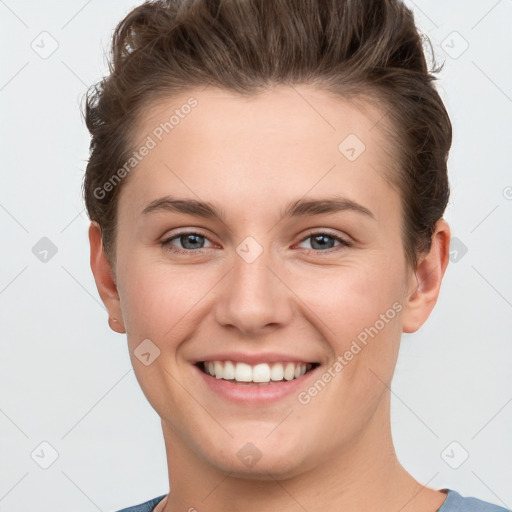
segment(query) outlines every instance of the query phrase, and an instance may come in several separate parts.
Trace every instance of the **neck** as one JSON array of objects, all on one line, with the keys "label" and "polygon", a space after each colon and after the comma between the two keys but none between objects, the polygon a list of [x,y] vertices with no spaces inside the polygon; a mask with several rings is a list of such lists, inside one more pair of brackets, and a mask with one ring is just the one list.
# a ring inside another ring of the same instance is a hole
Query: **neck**
[{"label": "neck", "polygon": [[173,431],[162,422],[169,472],[170,493],[159,505],[156,512],[197,511],[221,512],[228,509],[255,512],[279,510],[286,512],[318,512],[328,510],[349,510],[353,512],[366,512],[373,509],[383,512],[436,512],[446,497],[444,493],[422,486],[399,464],[392,442],[389,415],[389,391],[364,431],[360,433],[357,439],[352,439],[349,446],[341,447],[326,460],[321,461],[313,468],[286,479],[269,474],[267,479],[253,479],[220,471],[200,458],[191,450],[187,449]]}]

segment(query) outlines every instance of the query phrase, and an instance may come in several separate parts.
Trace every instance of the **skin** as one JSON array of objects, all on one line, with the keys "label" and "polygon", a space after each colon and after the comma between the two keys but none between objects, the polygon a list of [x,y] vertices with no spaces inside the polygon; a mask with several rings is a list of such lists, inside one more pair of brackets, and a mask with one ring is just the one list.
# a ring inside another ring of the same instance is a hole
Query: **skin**
[{"label": "skin", "polygon": [[[421,255],[416,269],[407,264],[400,232],[402,219],[400,196],[386,178],[393,164],[391,147],[377,122],[383,114],[374,107],[361,108],[310,86],[280,86],[248,99],[216,88],[195,89],[150,106],[136,128],[136,140],[142,143],[155,127],[193,95],[199,103],[137,166],[122,185],[119,201],[115,261],[111,265],[105,254],[98,225],[93,222],[90,227],[91,265],[101,298],[108,309],[110,326],[117,332],[126,332],[134,371],[143,392],[160,417],[167,453],[170,493],[157,508],[166,512],[186,510],[307,511],[334,510],[400,512],[435,512],[447,495],[421,485],[400,465],[393,448],[390,424],[390,389],[402,332],[414,332],[426,321],[436,302],[448,260],[450,230],[445,220],[438,221],[429,252]],[[206,389],[190,362],[214,351],[284,352],[321,363],[325,372],[365,328],[373,324],[397,302],[402,308],[320,393],[304,406],[294,393],[274,404],[249,407],[231,403]],[[375,218],[352,210],[280,220],[280,214],[289,202],[302,198],[318,198],[346,197],[369,209]],[[151,201],[170,194],[177,198],[207,201],[221,206],[223,221],[168,211],[140,214]],[[337,148],[349,133],[356,134],[367,149],[352,163]],[[143,339],[151,339],[161,354],[147,367],[135,357],[134,351]],[[249,264],[235,250],[250,235],[263,249],[259,257]],[[249,441],[261,452],[261,459],[251,468],[241,463],[236,453]],[[164,247],[161,242],[180,232],[198,232],[206,236],[191,246],[176,238]],[[332,237],[320,248],[310,234],[326,232],[351,242],[346,247]],[[188,249],[188,254],[175,254],[170,248]]]}]

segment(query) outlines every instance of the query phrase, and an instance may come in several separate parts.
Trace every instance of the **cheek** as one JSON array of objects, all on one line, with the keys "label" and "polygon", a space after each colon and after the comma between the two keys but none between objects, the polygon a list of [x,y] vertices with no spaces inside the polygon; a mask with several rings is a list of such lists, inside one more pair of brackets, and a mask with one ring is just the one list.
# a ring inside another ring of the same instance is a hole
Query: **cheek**
[{"label": "cheek", "polygon": [[328,386],[331,391],[324,394],[319,403],[325,398],[328,402],[336,402],[342,406],[342,410],[360,410],[362,403],[370,411],[376,404],[385,388],[384,384],[391,381],[397,358],[401,334],[402,297],[401,270],[398,263],[392,266],[387,262],[385,268],[376,261],[371,264],[333,269],[332,274],[316,279],[302,279],[302,288],[298,294],[305,297],[308,308],[315,313],[315,324],[329,344],[331,353],[332,363],[328,369],[334,377]]},{"label": "cheek", "polygon": [[[192,316],[206,290],[199,287],[198,280],[182,267],[171,267],[160,262],[150,261],[133,256],[131,260],[123,262],[122,273],[120,272],[119,292],[126,329],[131,361],[137,380],[148,402],[160,413],[166,411],[171,418],[173,410],[185,410],[189,405],[180,398],[180,393],[175,381],[176,373],[176,358],[179,344],[190,335],[191,331],[188,314]],[[144,353],[150,353],[144,361]]]},{"label": "cheek", "polygon": [[119,287],[122,310],[129,341],[131,345],[140,340],[148,338],[154,340],[158,345],[160,340],[174,338],[171,334],[178,330],[181,324],[180,320],[199,302],[204,291],[199,285],[198,280],[192,278],[179,268],[155,264],[147,264],[143,261],[133,260],[124,266],[124,271]]},{"label": "cheek", "polygon": [[[379,268],[379,262],[375,261],[368,264],[349,264],[334,268],[329,272],[324,268],[308,274],[303,273],[299,279],[294,279],[294,291],[317,317],[316,325],[323,325],[327,338],[331,340],[339,340],[332,343],[336,348],[343,349],[348,339],[354,338],[367,327],[371,326],[379,321],[380,317],[388,312],[386,320],[395,319],[398,307],[393,308],[393,304],[402,301],[399,270],[388,266],[386,270]],[[381,327],[380,321],[377,327]]]},{"label": "cheek", "polygon": [[[304,389],[301,399],[311,404],[305,409],[310,416],[317,416],[319,428],[325,428],[326,423],[332,424],[332,438],[339,436],[336,425],[345,425],[347,439],[372,417],[392,379],[400,344],[402,304],[397,269],[389,269],[389,273],[379,272],[375,264],[366,268],[337,269],[329,278],[318,280],[315,288],[304,283],[303,293],[307,293],[307,306],[321,317],[315,324],[329,344],[331,351],[331,362],[319,378],[322,382],[313,383],[313,389]],[[324,420],[327,410],[329,421]]]}]

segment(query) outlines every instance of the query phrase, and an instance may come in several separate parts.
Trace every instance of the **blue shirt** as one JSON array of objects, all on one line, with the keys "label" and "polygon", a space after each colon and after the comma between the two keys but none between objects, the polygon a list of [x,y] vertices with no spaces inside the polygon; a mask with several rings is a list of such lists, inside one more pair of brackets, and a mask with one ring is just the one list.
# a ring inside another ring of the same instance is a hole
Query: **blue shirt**
[{"label": "blue shirt", "polygon": [[[440,508],[435,512],[511,512],[511,511],[497,505],[472,497],[464,497],[455,491],[450,489],[441,489],[442,491],[447,493],[447,497]],[[165,494],[138,505],[122,509],[116,512],[152,512],[156,506],[166,495]]]}]

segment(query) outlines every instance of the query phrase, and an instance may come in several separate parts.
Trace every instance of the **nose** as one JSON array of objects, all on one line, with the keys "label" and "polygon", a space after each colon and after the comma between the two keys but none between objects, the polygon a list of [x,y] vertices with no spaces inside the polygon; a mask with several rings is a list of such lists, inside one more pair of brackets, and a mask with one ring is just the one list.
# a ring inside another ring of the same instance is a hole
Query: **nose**
[{"label": "nose", "polygon": [[235,253],[233,268],[222,281],[222,287],[219,291],[215,309],[217,322],[224,327],[235,328],[246,336],[254,336],[260,334],[264,331],[281,328],[290,322],[293,312],[293,294],[288,286],[278,263],[270,257],[268,250],[264,250],[255,261],[249,262]]}]

